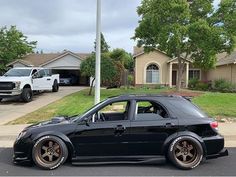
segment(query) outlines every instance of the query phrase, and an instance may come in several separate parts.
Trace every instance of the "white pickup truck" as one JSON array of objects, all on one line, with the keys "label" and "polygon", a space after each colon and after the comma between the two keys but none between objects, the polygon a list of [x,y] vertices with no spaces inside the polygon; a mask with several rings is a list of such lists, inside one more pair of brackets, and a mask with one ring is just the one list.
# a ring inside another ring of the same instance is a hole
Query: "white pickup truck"
[{"label": "white pickup truck", "polygon": [[32,99],[33,93],[34,91],[38,92],[39,91],[50,90],[56,93],[59,89],[59,74],[52,74],[50,69],[39,68],[33,67],[22,67],[20,68],[13,68],[11,69],[2,76],[0,78],[0,101],[4,98],[15,96],[20,96],[21,99],[25,102],[30,102]]}]

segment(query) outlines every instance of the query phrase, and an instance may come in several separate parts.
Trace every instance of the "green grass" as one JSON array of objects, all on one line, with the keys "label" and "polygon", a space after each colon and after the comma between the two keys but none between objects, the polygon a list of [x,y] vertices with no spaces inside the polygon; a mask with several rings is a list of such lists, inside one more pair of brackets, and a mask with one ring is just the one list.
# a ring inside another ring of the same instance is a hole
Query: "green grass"
[{"label": "green grass", "polygon": [[[65,116],[69,116],[77,114],[81,114],[89,108],[94,104],[94,96],[88,96],[88,89],[86,89],[70,95],[63,98],[57,101],[39,109],[20,118],[10,122],[10,123],[7,124],[31,124],[50,119],[51,117],[60,115]],[[141,88],[139,89],[102,89],[101,92],[101,100],[103,100],[109,97],[124,94],[128,94],[132,93],[133,94],[149,94],[147,93],[153,94],[157,94],[161,92],[168,90],[164,88],[162,89],[145,89]]]},{"label": "green grass", "polygon": [[208,92],[204,94],[197,97],[193,99],[193,102],[200,107],[210,115],[212,116],[223,117],[227,117],[236,118],[236,94],[234,93],[220,93]]},{"label": "green grass", "polygon": [[[88,89],[72,94],[61,99],[24,116],[7,124],[30,124],[39,122],[50,119],[51,117],[60,115],[68,116],[77,114],[81,114],[93,105],[94,101],[94,96],[88,96]],[[200,107],[210,115],[216,117],[216,116],[236,118],[236,94],[226,93],[214,93],[206,92],[201,95],[194,98],[192,101]],[[173,90],[162,88],[164,89],[147,89],[142,88],[138,89],[112,89],[108,90],[104,89],[101,90],[101,101],[108,97],[113,96],[132,93],[133,94],[157,94],[163,92],[173,91]],[[192,91],[184,91],[184,93],[188,93]]]}]

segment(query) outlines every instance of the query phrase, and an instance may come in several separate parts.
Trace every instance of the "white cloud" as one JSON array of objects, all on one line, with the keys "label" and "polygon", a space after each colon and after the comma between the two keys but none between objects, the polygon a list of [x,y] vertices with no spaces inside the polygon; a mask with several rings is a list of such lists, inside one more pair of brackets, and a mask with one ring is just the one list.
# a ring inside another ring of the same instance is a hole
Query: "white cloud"
[{"label": "white cloud", "polygon": [[[26,0],[0,0],[0,10],[1,14],[0,19],[0,26],[7,26],[14,25],[30,38],[28,39],[38,41],[38,50],[42,50],[46,52],[57,52],[66,49],[78,52],[90,52],[93,50],[96,30],[96,0],[42,0],[38,1]],[[135,28],[138,24],[138,16],[136,12],[136,8],[140,3],[141,0],[102,0],[102,30],[110,46],[114,48],[118,47],[127,49],[130,53],[134,42],[130,39],[132,36]]]}]

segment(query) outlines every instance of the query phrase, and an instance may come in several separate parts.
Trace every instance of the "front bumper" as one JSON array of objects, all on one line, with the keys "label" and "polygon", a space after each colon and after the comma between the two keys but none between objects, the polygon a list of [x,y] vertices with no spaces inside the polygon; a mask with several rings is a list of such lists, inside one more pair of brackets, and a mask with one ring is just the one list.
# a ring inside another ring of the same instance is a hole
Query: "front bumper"
[{"label": "front bumper", "polygon": [[17,88],[17,90],[15,89],[11,90],[0,90],[0,98],[5,98],[15,96],[19,96],[22,92],[22,90],[18,90]]},{"label": "front bumper", "polygon": [[15,142],[13,148],[14,152],[13,153],[13,163],[16,164],[31,164],[32,160],[32,148],[33,144],[31,140],[29,138],[22,140],[23,139],[17,140]]}]

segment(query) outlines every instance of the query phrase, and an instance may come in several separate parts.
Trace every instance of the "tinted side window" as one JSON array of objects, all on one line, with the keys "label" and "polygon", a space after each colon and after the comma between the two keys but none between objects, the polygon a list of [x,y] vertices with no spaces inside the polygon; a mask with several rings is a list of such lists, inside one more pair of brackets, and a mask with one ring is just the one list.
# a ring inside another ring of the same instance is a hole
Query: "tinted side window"
[{"label": "tinted side window", "polygon": [[45,71],[44,70],[40,70],[39,73],[39,77],[44,77],[45,75]]},{"label": "tinted side window", "polygon": [[51,76],[52,75],[52,71],[49,69],[44,69],[46,77],[47,76]]},{"label": "tinted side window", "polygon": [[121,101],[119,102],[115,102],[107,105],[102,108],[92,115],[92,122],[98,122],[109,121],[113,121],[128,120],[128,114],[130,102],[128,101]]},{"label": "tinted side window", "polygon": [[147,101],[137,101],[136,104],[136,111],[135,120],[156,120],[165,118],[169,117],[168,114],[164,108],[159,104],[155,102]]},{"label": "tinted side window", "polygon": [[178,111],[178,114],[182,114],[184,116],[188,116],[189,118],[194,117],[209,117],[201,110],[195,105],[189,101],[184,99],[170,99],[172,100],[168,100],[168,103],[174,107],[175,107],[176,111]]}]

